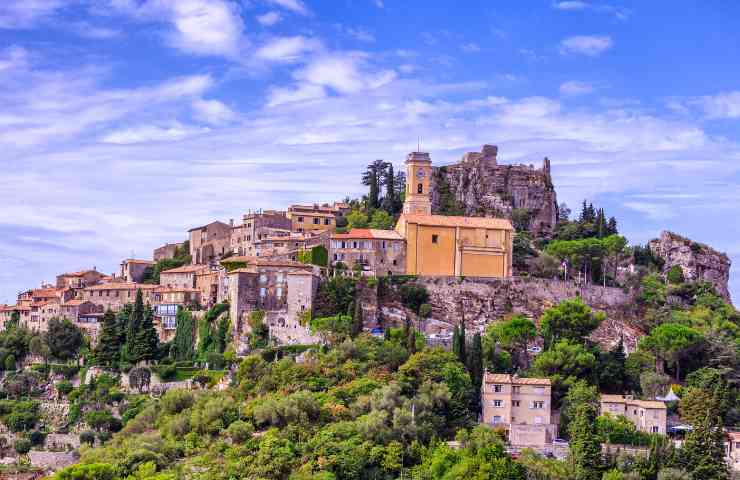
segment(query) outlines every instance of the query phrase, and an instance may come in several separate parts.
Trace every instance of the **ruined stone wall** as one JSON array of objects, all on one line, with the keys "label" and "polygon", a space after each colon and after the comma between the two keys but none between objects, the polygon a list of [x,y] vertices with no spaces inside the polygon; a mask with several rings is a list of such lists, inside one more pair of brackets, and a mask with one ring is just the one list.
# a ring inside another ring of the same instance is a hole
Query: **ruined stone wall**
[{"label": "ruined stone wall", "polygon": [[527,209],[530,213],[529,230],[538,236],[549,237],[554,231],[558,218],[557,198],[550,174],[550,163],[548,159],[544,159],[542,168],[538,169],[531,165],[499,165],[496,160],[497,150],[495,146],[485,145],[480,153],[472,152],[465,155],[460,163],[435,168],[432,178],[432,205],[433,213],[439,212],[444,203],[443,195],[447,189],[466,216],[490,216],[510,218],[514,209]]},{"label": "ruined stone wall", "polygon": [[665,262],[663,269],[664,274],[674,266],[679,266],[682,270],[685,279],[692,281],[706,281],[712,284],[720,295],[727,301],[731,301],[728,285],[731,262],[726,254],[719,252],[704,244],[699,243],[669,231],[662,231],[660,238],[649,241],[649,246],[653,253],[662,258]]}]

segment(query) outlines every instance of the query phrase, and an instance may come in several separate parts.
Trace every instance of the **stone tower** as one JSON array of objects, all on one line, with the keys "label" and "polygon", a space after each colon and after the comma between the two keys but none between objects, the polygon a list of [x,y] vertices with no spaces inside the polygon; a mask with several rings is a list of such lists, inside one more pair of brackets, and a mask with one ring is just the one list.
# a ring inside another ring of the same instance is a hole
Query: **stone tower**
[{"label": "stone tower", "polygon": [[431,159],[429,153],[423,152],[412,152],[407,155],[406,164],[406,192],[403,210],[403,214],[418,214],[431,215],[431,209],[430,184],[432,172]]}]

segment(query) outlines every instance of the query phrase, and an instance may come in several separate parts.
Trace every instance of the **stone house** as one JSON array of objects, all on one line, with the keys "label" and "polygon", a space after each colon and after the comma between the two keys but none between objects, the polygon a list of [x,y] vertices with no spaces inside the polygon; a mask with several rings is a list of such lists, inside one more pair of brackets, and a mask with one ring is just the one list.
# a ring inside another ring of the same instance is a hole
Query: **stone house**
[{"label": "stone house", "polygon": [[18,312],[19,316],[19,321],[21,325],[25,325],[29,322],[30,318],[31,307],[22,305],[0,305],[0,330],[4,329],[7,322],[11,320],[14,312]]},{"label": "stone house", "polygon": [[740,472],[740,432],[736,431],[728,431],[725,435],[725,442],[726,462],[731,471]]},{"label": "stone house", "polygon": [[194,264],[196,265],[186,265],[172,269],[160,272],[160,285],[169,287],[192,288],[196,288],[196,278],[198,274],[204,273],[209,271],[209,267],[206,265]]},{"label": "stone house", "polygon": [[396,275],[405,273],[406,267],[406,241],[398,232],[391,230],[365,229],[354,229],[347,233],[339,234],[332,234],[330,243],[329,256],[331,264],[335,266],[341,263],[351,270],[357,264],[362,265],[364,272],[374,276]]},{"label": "stone house", "polygon": [[[296,253],[302,250],[308,250],[319,245],[324,245],[328,251],[329,239],[332,232],[328,231],[303,233],[289,233],[288,235],[274,236],[269,236],[255,242],[255,255],[259,257],[265,257],[282,256]],[[295,259],[295,255],[292,255],[292,259]]]},{"label": "stone house", "polygon": [[207,270],[195,274],[195,283],[194,288],[199,289],[201,302],[204,307],[209,308],[220,301],[219,289],[221,284],[220,280],[223,273],[218,270]]},{"label": "stone house", "polygon": [[495,427],[501,427],[507,431],[509,443],[515,446],[539,447],[550,444],[557,436],[557,425],[552,421],[551,408],[551,380],[544,378],[525,378],[507,374],[494,374],[485,372],[481,389],[481,401],[483,409],[482,418],[482,423]]},{"label": "stone house", "polygon": [[181,287],[160,287],[154,291],[152,298],[153,302],[154,320],[154,324],[159,335],[160,341],[165,342],[171,340],[174,336],[176,328],[176,316],[179,308],[184,308],[190,305],[201,303],[201,292],[195,288]]},{"label": "stone house", "polygon": [[336,227],[336,219],[339,213],[334,207],[327,204],[321,205],[315,204],[310,206],[302,205],[293,205],[288,209],[287,216],[291,222],[291,228],[293,232],[303,233],[314,231],[334,231]]},{"label": "stone house", "polygon": [[124,282],[141,283],[144,279],[144,275],[147,268],[154,265],[153,261],[137,259],[126,259],[121,262],[120,267],[120,277]]},{"label": "stone house", "polygon": [[618,395],[602,394],[600,400],[600,413],[603,415],[607,413],[613,416],[624,416],[634,424],[639,431],[651,433],[657,433],[665,435],[667,430],[667,408],[665,403],[660,401],[655,401],[637,400],[631,395]]},{"label": "stone house", "polygon": [[233,225],[228,224],[218,221],[188,230],[189,235],[190,255],[191,255],[193,264],[207,264],[220,258],[231,250],[231,233]]},{"label": "stone house", "polygon": [[412,152],[407,157],[406,163],[407,175],[406,193],[403,211],[396,225],[396,230],[406,241],[406,274],[432,276],[508,277],[512,274],[514,228],[509,220],[501,218],[491,218],[431,215],[432,204],[430,193],[430,185],[432,174],[432,164],[428,153]]},{"label": "stone house", "polygon": [[109,309],[115,312],[119,311],[127,304],[135,302],[137,290],[141,289],[144,303],[154,304],[153,300],[154,290],[161,287],[157,285],[141,284],[124,282],[97,285],[83,289],[82,294],[82,300],[88,301],[100,307],[102,307],[104,311]]},{"label": "stone house", "polygon": [[156,248],[153,252],[153,259],[155,263],[161,260],[170,259],[174,258],[178,248],[183,248],[184,242],[179,243],[167,243],[160,247]]},{"label": "stone house", "polygon": [[287,235],[291,232],[291,221],[286,215],[285,211],[267,210],[255,212],[243,215],[242,225],[232,227],[231,250],[234,254],[242,256],[255,256],[256,252],[255,243],[267,237],[271,237]]},{"label": "stone house", "polygon": [[95,285],[101,282],[103,275],[95,269],[74,272],[64,273],[56,277],[56,288],[62,288],[81,289],[85,287]]},{"label": "stone house", "polygon": [[103,308],[89,301],[78,299],[72,299],[60,305],[59,314],[60,318],[65,318],[73,322],[78,322],[81,317],[89,318],[92,315],[105,313],[104,312]]},{"label": "stone house", "polygon": [[246,335],[249,331],[248,317],[251,312],[260,310],[266,313],[265,321],[271,329],[271,337],[283,343],[294,343],[317,339],[310,335],[307,325],[300,325],[300,313],[311,309],[314,296],[318,287],[319,277],[312,267],[298,262],[267,259],[258,259],[247,267],[234,270],[228,273],[228,285],[230,312],[236,340],[241,352],[246,344]]}]

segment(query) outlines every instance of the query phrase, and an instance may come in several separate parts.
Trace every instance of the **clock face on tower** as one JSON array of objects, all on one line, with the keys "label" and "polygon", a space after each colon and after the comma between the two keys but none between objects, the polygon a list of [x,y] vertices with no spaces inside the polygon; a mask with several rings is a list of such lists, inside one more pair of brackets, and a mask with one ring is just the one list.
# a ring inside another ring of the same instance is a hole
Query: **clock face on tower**
[{"label": "clock face on tower", "polygon": [[417,170],[417,178],[422,179],[424,176],[425,175],[423,170],[419,169],[421,170]]}]

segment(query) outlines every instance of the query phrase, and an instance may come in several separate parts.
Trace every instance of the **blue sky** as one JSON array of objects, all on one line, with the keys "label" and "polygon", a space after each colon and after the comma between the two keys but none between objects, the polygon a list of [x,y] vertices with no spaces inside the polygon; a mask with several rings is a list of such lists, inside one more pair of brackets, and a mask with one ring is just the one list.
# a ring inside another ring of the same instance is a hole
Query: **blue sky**
[{"label": "blue sky", "polygon": [[[18,290],[53,280],[56,273],[92,267],[111,273],[125,256],[148,257],[161,242],[184,240],[188,228],[215,219],[237,219],[249,209],[284,207],[293,202],[329,201],[363,193],[359,178],[362,166],[379,157],[400,164],[419,139],[437,164],[449,163],[486,143],[498,144],[501,163],[538,163],[550,157],[559,198],[575,209],[584,197],[606,208],[632,242],[643,242],[667,228],[713,246],[740,262],[740,224],[736,221],[740,197],[740,55],[740,5],[736,2],[617,2],[555,1],[531,2],[372,0],[5,0],[0,5],[0,153],[3,177],[0,198],[0,302],[12,303]],[[740,280],[733,269],[733,297],[740,297]]]}]

